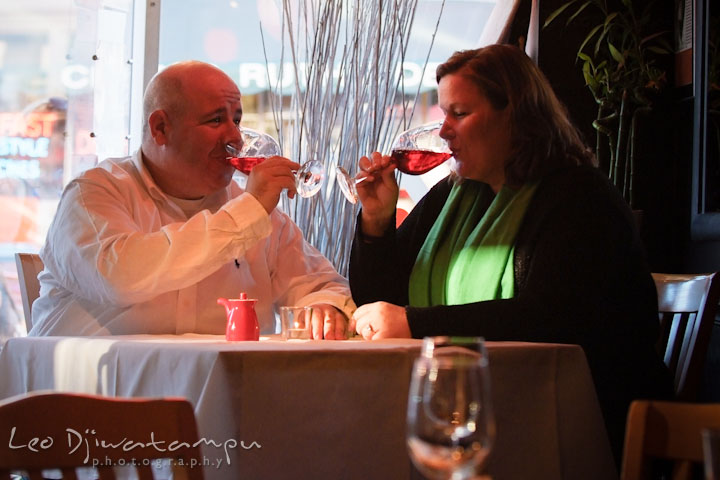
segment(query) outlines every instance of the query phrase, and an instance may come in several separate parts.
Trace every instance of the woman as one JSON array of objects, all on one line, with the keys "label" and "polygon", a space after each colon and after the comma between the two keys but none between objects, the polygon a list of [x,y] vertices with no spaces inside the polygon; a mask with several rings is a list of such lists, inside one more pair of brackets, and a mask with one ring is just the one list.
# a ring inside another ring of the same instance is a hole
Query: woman
[{"label": "woman", "polygon": [[474,50],[457,52],[437,69],[439,104],[446,116],[439,134],[447,141],[455,159],[455,173],[429,190],[396,232],[394,216],[398,190],[390,158],[377,153],[360,159],[361,175],[372,177],[357,185],[362,208],[358,220],[350,264],[350,285],[358,307],[353,320],[356,331],[367,339],[445,335],[483,336],[487,339],[579,344],[585,349],[617,461],[621,456],[626,411],[632,398],[669,396],[671,392],[669,377],[654,349],[658,328],[656,293],[629,208],[604,175],[592,166],[594,160],[542,73],[522,51],[510,45],[494,45]]}]

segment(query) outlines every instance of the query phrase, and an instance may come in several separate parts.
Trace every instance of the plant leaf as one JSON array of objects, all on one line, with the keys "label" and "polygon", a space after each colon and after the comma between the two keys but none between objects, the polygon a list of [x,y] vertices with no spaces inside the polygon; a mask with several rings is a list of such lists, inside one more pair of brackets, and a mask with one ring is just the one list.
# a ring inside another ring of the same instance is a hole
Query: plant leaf
[{"label": "plant leaf", "polygon": [[608,28],[609,26],[618,15],[618,13],[616,12],[614,12],[609,15],[606,18],[604,22],[605,28]]},{"label": "plant leaf", "polygon": [[551,13],[547,18],[544,24],[543,23],[543,28],[546,28],[553,20],[564,12],[568,8],[574,4],[576,0],[571,0],[566,3]]},{"label": "plant leaf", "polygon": [[664,48],[651,46],[652,47],[647,47],[649,51],[651,51],[658,54],[663,55],[671,53],[670,51]]},{"label": "plant leaf", "polygon": [[581,45],[578,50],[578,53],[582,52],[585,46],[592,38],[603,26],[604,25],[600,24],[593,28],[587,36]]},{"label": "plant leaf", "polygon": [[621,65],[623,65],[625,61],[625,59],[623,55],[612,43],[608,42],[608,46],[612,57]]},{"label": "plant leaf", "polygon": [[587,0],[583,5],[579,7],[577,11],[571,16],[570,16],[566,22],[566,25],[569,25],[583,10],[591,4],[591,0]]},{"label": "plant leaf", "polygon": [[602,32],[599,34],[597,40],[596,40],[593,52],[594,52],[594,55],[598,55],[599,52],[603,41],[609,33],[609,29],[603,28]]}]

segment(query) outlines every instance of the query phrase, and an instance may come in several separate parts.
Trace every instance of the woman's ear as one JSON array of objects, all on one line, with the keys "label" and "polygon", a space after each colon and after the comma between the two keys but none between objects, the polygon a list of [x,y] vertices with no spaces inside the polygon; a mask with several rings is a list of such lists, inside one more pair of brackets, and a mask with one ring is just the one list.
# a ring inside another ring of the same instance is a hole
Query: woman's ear
[{"label": "woman's ear", "polygon": [[157,145],[165,145],[168,141],[167,137],[170,126],[169,118],[164,110],[154,110],[149,117],[148,122],[150,133]]}]

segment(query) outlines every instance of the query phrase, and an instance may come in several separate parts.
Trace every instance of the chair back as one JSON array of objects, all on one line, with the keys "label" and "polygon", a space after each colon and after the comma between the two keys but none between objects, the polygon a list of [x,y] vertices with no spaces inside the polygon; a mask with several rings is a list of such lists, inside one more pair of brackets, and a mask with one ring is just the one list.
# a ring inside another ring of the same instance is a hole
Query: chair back
[{"label": "chair back", "polygon": [[25,321],[28,333],[32,327],[32,317],[31,312],[32,304],[39,295],[39,286],[38,275],[44,268],[43,263],[38,254],[28,253],[15,253],[15,258],[22,301]]},{"label": "chair back", "polygon": [[652,273],[657,288],[661,334],[658,345],[658,349],[674,377],[675,391],[678,399],[689,401],[696,400],[700,389],[710,337],[720,298],[720,277],[717,273],[707,274],[668,274]]},{"label": "chair back", "polygon": [[195,419],[191,403],[181,398],[146,399],[134,398],[113,398],[94,395],[59,393],[31,393],[10,398],[0,403],[0,477],[9,478],[10,472],[22,472],[24,478],[31,480],[43,478],[42,470],[60,470],[64,478],[75,478],[76,467],[96,467],[100,479],[115,479],[112,465],[134,465],[140,480],[153,479],[153,465],[164,459],[173,459],[173,477],[203,480],[202,462]]},{"label": "chair back", "polygon": [[631,404],[628,416],[621,472],[621,480],[647,480],[658,477],[654,475],[658,466],[653,460],[666,460],[662,467],[672,472],[668,478],[674,480],[690,480],[693,476],[693,470],[702,471],[703,456],[702,441],[702,429],[707,428],[720,428],[720,404],[704,404],[637,400]]}]

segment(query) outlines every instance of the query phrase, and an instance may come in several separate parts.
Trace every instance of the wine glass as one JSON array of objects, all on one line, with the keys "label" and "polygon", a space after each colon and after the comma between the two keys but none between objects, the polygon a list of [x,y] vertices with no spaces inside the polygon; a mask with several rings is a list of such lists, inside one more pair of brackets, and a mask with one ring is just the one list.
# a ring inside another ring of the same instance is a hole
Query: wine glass
[{"label": "wine glass", "polygon": [[430,479],[445,480],[458,480],[471,478],[476,475],[476,469],[483,467],[494,441],[495,427],[491,401],[487,355],[482,337],[425,337],[421,353],[414,363],[408,399],[407,422],[407,443],[412,461],[421,473]]},{"label": "wine glass", "polygon": [[[244,174],[249,175],[253,167],[268,158],[274,156],[282,156],[282,152],[278,143],[272,136],[246,127],[239,127],[242,137],[242,147],[238,148],[230,144],[226,144],[225,149],[229,155],[228,162]],[[322,186],[325,176],[325,167],[319,160],[311,160],[304,163],[295,174],[297,194],[307,199],[318,193]]]},{"label": "wine glass", "polygon": [[[433,122],[410,129],[400,133],[393,143],[391,151],[391,160],[400,172],[412,175],[422,175],[448,160],[453,155],[445,141],[438,135],[443,122]],[[348,201],[354,204],[358,202],[358,196],[356,186],[367,178],[354,179],[343,167],[337,165],[336,178],[341,190]]]}]

